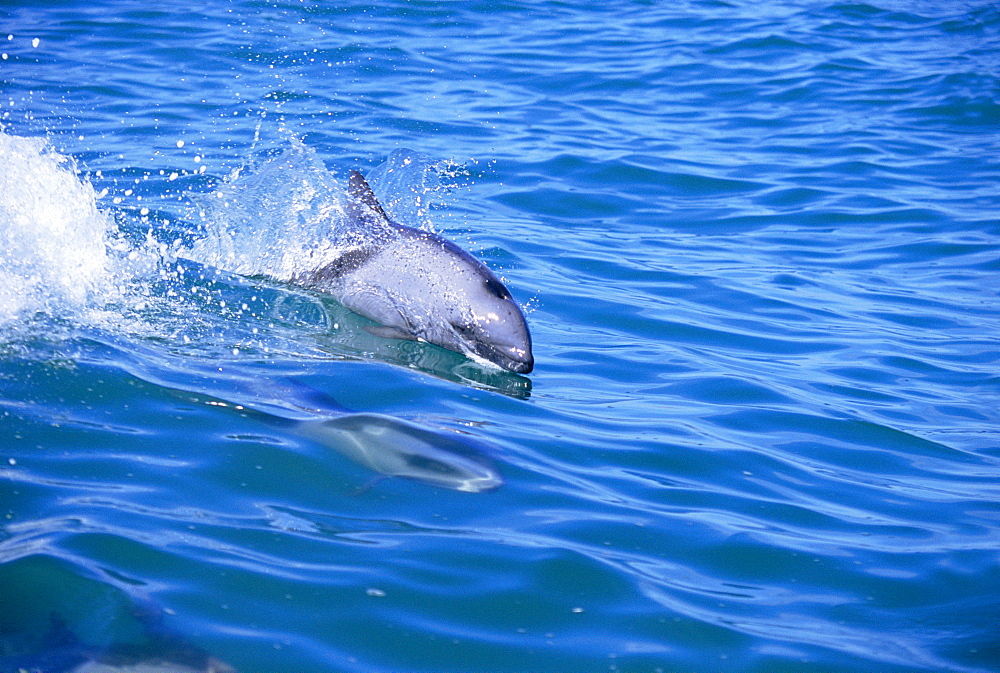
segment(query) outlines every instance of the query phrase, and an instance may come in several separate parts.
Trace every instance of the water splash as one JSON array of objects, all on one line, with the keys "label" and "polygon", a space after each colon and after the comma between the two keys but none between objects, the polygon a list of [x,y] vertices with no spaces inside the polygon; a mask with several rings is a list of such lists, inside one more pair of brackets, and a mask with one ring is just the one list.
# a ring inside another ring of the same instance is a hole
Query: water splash
[{"label": "water splash", "polygon": [[[80,334],[79,329],[102,332],[104,337],[151,338],[183,346],[209,341],[228,352],[255,341],[262,321],[271,326],[302,322],[288,313],[290,293],[278,292],[176,259],[181,240],[169,245],[156,239],[165,235],[154,219],[141,210],[103,209],[99,204],[102,197],[70,158],[57,152],[46,139],[20,137],[0,131],[0,329],[5,343],[18,342],[22,337],[53,334],[53,325],[70,325],[69,334]],[[246,260],[257,259],[255,249],[242,249],[235,270],[243,272]],[[273,305],[264,306],[264,297],[274,298]],[[325,321],[312,318],[306,322],[325,325]],[[243,209],[253,209],[254,203],[245,203]],[[306,302],[311,310],[316,313],[315,303]]]},{"label": "water splash", "polygon": [[336,257],[347,243],[336,225],[342,220],[343,208],[340,197],[342,190],[311,149],[296,142],[292,147],[278,156],[266,160],[254,170],[235,170],[214,192],[193,198],[197,211],[192,219],[199,223],[199,238],[182,255],[202,264],[247,276],[267,276],[287,280],[306,263],[317,263]]},{"label": "water splash", "polygon": [[92,305],[95,295],[106,295],[108,287],[105,281],[110,265],[108,243],[115,233],[112,219],[97,208],[97,195],[89,184],[81,180],[72,161],[56,152],[42,139],[17,137],[0,132],[0,228],[0,325],[27,317],[38,312],[59,315]]},{"label": "water splash", "polygon": [[[294,138],[289,148],[252,168],[234,171],[213,193],[192,198],[197,209],[190,218],[200,224],[200,238],[180,254],[201,264],[246,276],[266,276],[287,282],[306,269],[322,268],[349,250],[369,243],[373,232],[353,228],[344,213],[344,185],[328,170],[313,150]],[[397,150],[382,164],[368,173],[373,185],[385,199],[382,204],[395,219],[433,231],[429,215],[432,195],[440,191],[433,164],[428,158],[408,150]]]},{"label": "water splash", "polygon": [[149,308],[151,280],[162,274],[163,250],[150,236],[133,244],[123,236],[112,214],[97,205],[101,197],[79,171],[73,160],[55,151],[45,139],[14,136],[0,131],[0,328],[12,331],[40,316],[90,325],[118,322],[134,322],[135,314]]}]

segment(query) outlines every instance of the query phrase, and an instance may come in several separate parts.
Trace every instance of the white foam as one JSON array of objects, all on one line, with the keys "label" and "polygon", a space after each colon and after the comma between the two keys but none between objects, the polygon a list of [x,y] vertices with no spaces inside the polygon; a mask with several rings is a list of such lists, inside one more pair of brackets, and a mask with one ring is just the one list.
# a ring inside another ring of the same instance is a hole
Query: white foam
[{"label": "white foam", "polygon": [[78,177],[72,161],[54,151],[44,139],[13,136],[0,131],[0,324],[27,317],[38,312],[60,314],[87,306],[95,292],[106,285],[109,263],[106,243],[113,226],[111,218],[97,207],[97,198],[92,186]]},{"label": "white foam", "polygon": [[339,257],[352,243],[343,228],[342,189],[312,150],[295,140],[289,150],[264,162],[251,172],[235,171],[215,192],[197,199],[198,212],[196,218],[202,222],[202,238],[181,255],[205,265],[248,276],[263,275],[287,281],[304,269],[317,268]]},{"label": "white foam", "polygon": [[152,282],[163,269],[163,246],[150,239],[134,247],[121,237],[112,215],[98,206],[101,197],[79,173],[73,160],[55,151],[46,139],[14,136],[0,130],[0,328],[8,331],[41,316],[120,331],[133,331],[143,321],[136,315],[148,307]]},{"label": "white foam", "polygon": [[[263,275],[286,281],[306,270],[319,268],[341,256],[345,250],[368,244],[375,232],[361,230],[344,218],[344,188],[313,150],[297,139],[291,139],[291,146],[279,155],[271,157],[249,170],[234,171],[213,193],[197,199],[198,211],[191,219],[201,222],[203,238],[181,254],[202,264],[248,276]],[[408,150],[398,150],[382,165],[369,172],[370,181],[390,197],[381,203],[395,219],[433,231],[428,215],[430,194],[441,188],[427,158]]]}]

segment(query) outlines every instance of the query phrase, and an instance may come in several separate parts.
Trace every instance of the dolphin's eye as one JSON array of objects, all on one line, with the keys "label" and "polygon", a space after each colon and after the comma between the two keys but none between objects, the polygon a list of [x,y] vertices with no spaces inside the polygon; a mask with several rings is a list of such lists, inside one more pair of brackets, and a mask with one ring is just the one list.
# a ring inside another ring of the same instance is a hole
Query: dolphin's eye
[{"label": "dolphin's eye", "polygon": [[498,280],[492,277],[487,277],[484,283],[488,291],[492,293],[495,296],[501,299],[510,299],[511,295],[505,286]]},{"label": "dolphin's eye", "polygon": [[455,332],[460,335],[464,337],[471,338],[475,336],[474,329],[469,325],[464,324],[460,323],[456,323],[452,322],[451,325]]}]

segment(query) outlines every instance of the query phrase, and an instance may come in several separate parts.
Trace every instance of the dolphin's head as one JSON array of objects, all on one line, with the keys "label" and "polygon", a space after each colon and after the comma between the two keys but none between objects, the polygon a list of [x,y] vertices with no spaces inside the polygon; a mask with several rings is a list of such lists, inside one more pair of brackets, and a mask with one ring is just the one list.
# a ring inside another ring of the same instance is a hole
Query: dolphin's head
[{"label": "dolphin's head", "polygon": [[453,349],[474,354],[510,371],[525,374],[532,371],[534,363],[530,333],[521,310],[507,289],[486,266],[473,259],[475,263],[466,278],[463,289],[467,302],[460,310],[453,312],[449,325],[454,340],[452,344],[440,344]]},{"label": "dolphin's head", "polygon": [[405,263],[397,265],[386,260],[387,266],[397,266],[399,277],[404,280],[394,286],[394,306],[400,313],[408,331],[418,338],[454,351],[482,358],[512,372],[525,374],[532,371],[534,363],[530,333],[522,311],[502,282],[483,263],[443,237],[426,232],[401,228],[401,238],[408,239],[396,248]]}]

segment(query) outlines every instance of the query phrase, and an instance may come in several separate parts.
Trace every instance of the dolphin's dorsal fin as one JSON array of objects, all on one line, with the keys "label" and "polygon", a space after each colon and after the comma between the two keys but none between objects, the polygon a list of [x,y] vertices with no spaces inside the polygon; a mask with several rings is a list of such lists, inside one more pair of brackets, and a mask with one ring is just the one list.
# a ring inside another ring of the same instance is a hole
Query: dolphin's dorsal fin
[{"label": "dolphin's dorsal fin", "polygon": [[388,222],[389,218],[378,201],[370,186],[360,172],[351,169],[347,193],[348,197],[347,208],[347,214],[351,220],[359,220],[370,219],[373,213],[384,222]]}]

